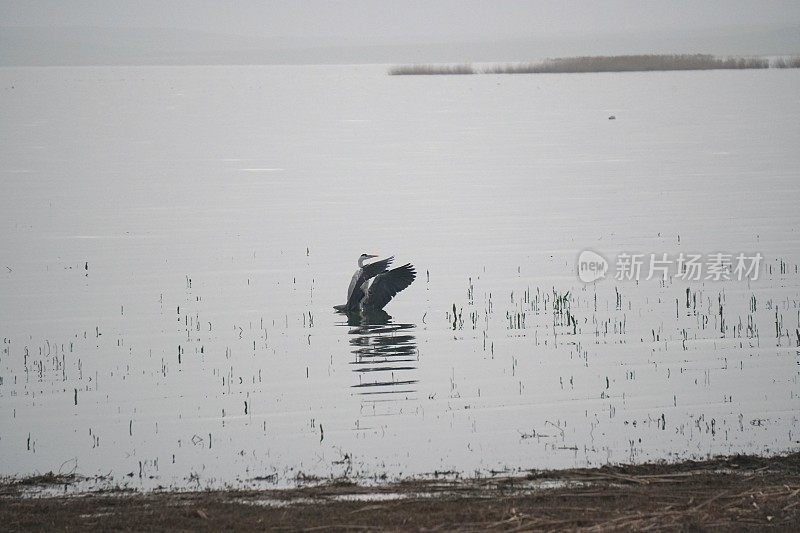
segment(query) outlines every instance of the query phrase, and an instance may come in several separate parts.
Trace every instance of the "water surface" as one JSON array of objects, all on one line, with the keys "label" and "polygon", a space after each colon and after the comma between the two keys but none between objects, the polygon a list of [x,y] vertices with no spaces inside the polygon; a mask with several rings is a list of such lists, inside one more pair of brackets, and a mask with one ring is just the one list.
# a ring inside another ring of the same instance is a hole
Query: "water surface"
[{"label": "water surface", "polygon": [[[793,70],[496,76],[387,76],[384,67],[160,67],[0,69],[0,402],[0,475],[70,470],[142,488],[290,484],[310,476],[350,475],[369,481],[442,471],[463,474],[795,450],[799,441],[800,217],[796,206],[800,191],[800,72]],[[618,253],[762,253],[765,259],[757,281],[613,280],[584,284],[576,276],[577,255],[588,248],[613,259]],[[393,255],[416,266],[419,278],[376,319],[361,320],[335,314],[361,252]]]}]

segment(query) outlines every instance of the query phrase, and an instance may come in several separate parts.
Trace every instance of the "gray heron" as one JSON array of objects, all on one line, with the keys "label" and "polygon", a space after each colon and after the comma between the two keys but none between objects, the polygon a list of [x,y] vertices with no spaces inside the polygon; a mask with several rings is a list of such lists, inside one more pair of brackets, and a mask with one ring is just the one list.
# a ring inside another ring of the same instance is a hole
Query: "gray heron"
[{"label": "gray heron", "polygon": [[358,258],[358,269],[353,276],[348,289],[347,304],[333,306],[335,310],[345,313],[366,312],[374,312],[382,310],[396,294],[408,287],[414,280],[416,276],[415,268],[409,263],[391,270],[387,270],[394,258],[394,256],[365,265],[365,261],[379,256],[364,253]]}]

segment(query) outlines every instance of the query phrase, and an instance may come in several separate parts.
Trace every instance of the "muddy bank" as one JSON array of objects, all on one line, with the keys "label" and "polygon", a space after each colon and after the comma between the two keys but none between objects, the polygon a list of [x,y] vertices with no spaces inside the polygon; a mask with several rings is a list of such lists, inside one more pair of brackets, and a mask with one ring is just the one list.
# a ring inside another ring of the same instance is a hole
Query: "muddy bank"
[{"label": "muddy bank", "polygon": [[457,480],[413,480],[367,488],[342,480],[292,489],[255,491],[158,492],[104,491],[72,496],[43,495],[47,490],[76,480],[71,476],[40,476],[23,480],[5,480],[0,490],[0,520],[6,530],[32,529],[67,530],[89,527],[126,530],[273,529],[331,528],[336,529],[450,529],[473,530],[496,529],[635,529],[652,528],[683,529],[761,529],[798,530],[800,526],[800,453],[768,458],[737,456],[708,461],[536,472],[523,476]]}]

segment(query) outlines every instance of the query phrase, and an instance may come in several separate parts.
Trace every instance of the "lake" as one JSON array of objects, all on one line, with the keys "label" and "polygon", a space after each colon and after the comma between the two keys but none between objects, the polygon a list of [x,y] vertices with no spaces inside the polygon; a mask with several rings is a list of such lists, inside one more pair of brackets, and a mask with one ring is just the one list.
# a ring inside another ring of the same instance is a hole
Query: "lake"
[{"label": "lake", "polygon": [[[796,69],[548,75],[388,76],[386,66],[0,68],[0,466],[0,476],[74,471],[106,483],[142,489],[271,486],[290,486],[308,479],[346,476],[361,482],[439,474],[452,476],[695,458],[734,453],[770,454],[799,449],[800,440],[800,72]],[[362,252],[414,263],[418,279],[386,307],[387,316],[364,318],[335,314]],[[696,279],[681,267],[688,256],[697,255],[703,270]],[[626,258],[641,261],[641,273],[625,270]],[[597,281],[579,279],[599,267]],[[750,271],[735,269],[743,256]]]}]

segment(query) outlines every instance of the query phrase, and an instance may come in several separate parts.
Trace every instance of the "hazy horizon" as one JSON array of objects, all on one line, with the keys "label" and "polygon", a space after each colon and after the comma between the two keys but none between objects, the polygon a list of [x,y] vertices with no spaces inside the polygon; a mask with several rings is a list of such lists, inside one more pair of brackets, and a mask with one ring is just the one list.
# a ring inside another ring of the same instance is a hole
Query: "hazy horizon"
[{"label": "hazy horizon", "polygon": [[352,0],[332,4],[314,1],[296,2],[237,3],[234,10],[213,2],[107,2],[85,1],[57,2],[42,0],[30,2],[0,1],[0,65],[301,64],[432,62],[489,62],[520,61],[557,56],[656,53],[709,53],[723,55],[788,55],[800,53],[800,5],[794,2],[675,2],[665,6],[658,3],[617,0],[589,5],[573,2],[506,2],[494,5],[471,1],[406,2],[392,3]]}]

